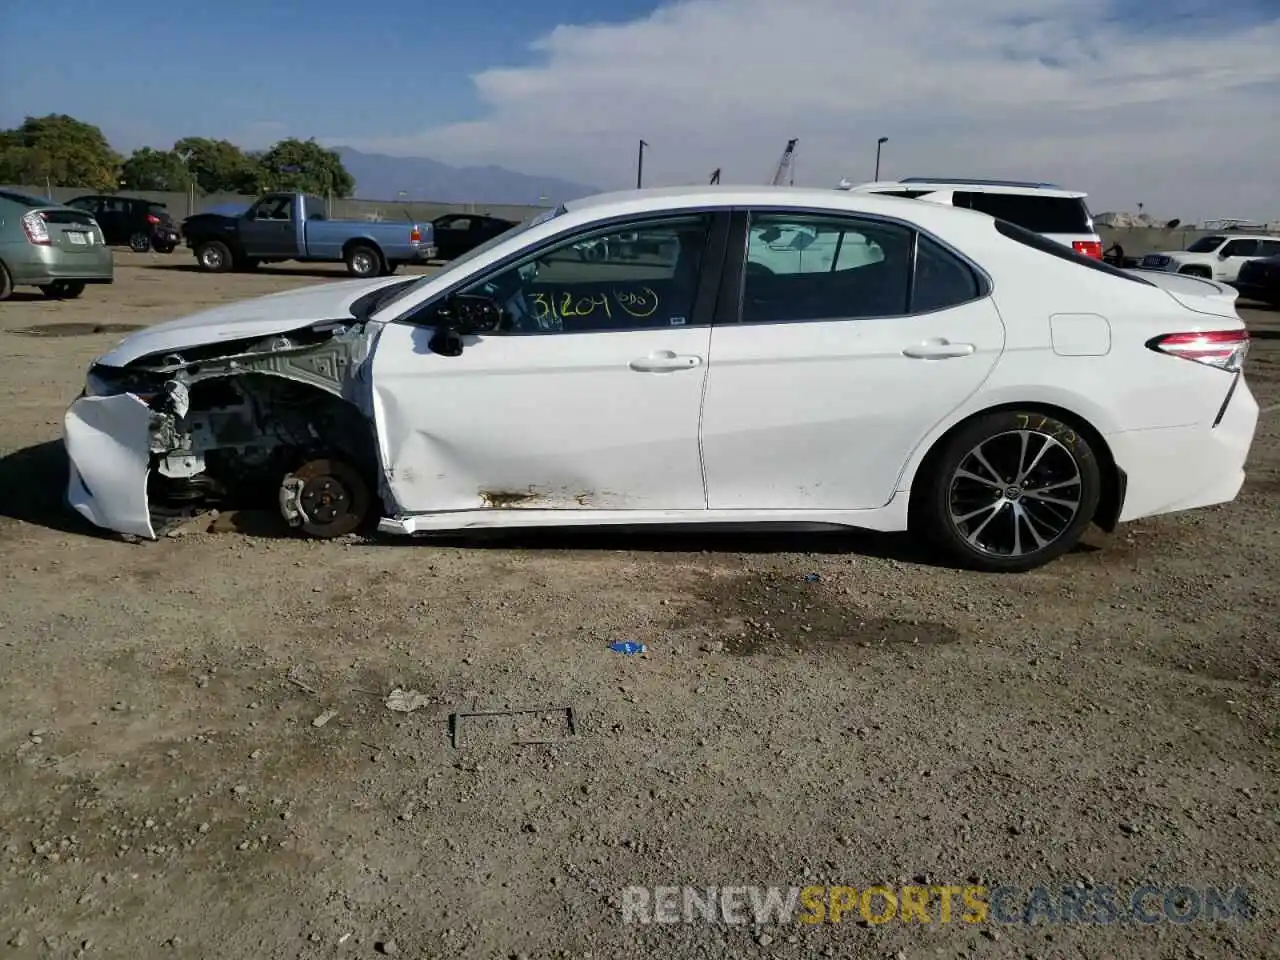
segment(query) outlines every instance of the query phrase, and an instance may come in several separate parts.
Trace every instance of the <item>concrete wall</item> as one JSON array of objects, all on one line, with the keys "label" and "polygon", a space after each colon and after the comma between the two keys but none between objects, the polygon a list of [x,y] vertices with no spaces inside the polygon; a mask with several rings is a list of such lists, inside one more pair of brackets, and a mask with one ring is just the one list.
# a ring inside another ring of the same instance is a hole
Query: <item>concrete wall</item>
[{"label": "concrete wall", "polygon": [[[375,219],[423,222],[453,212],[479,213],[520,221],[545,208],[531,206],[477,203],[457,204],[404,201],[380,201],[333,199],[332,216],[337,219]],[[187,216],[221,205],[234,204],[247,207],[256,197],[233,194],[215,194],[194,197],[180,192],[123,191],[121,195],[165,204],[174,219],[180,221]],[[52,187],[53,200],[62,202],[96,191],[65,187]],[[14,185],[6,188],[42,197],[47,195],[43,186]]]},{"label": "concrete wall", "polygon": [[[530,206],[476,203],[460,204],[402,201],[380,201],[335,199],[332,203],[332,216],[336,218],[424,221],[452,212],[482,213],[519,221],[545,208]],[[1118,240],[1128,256],[1140,256],[1149,252],[1184,249],[1198,237],[1209,235],[1215,231],[1179,229],[1172,230],[1139,228],[1123,229],[1100,227],[1098,231],[1107,248]],[[192,198],[189,194],[140,191],[125,191],[123,195],[164,203],[176,220],[220,205],[235,204],[247,207],[254,197],[232,194],[216,194]],[[55,201],[63,202],[92,191],[55,186],[52,190]],[[45,188],[34,186],[15,186],[10,188],[38,196],[45,196]]]}]

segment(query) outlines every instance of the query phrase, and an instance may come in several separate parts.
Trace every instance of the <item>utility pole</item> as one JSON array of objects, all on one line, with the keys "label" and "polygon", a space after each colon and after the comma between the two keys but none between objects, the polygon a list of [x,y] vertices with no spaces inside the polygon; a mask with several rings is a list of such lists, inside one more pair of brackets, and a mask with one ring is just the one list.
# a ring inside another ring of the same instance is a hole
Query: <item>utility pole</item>
[{"label": "utility pole", "polygon": [[888,137],[881,136],[877,142],[876,155],[875,172],[874,181],[879,181],[880,174],[881,154],[881,150],[884,144],[888,142]]},{"label": "utility pole", "polygon": [[639,145],[637,167],[637,177],[636,188],[641,190],[643,181],[643,174],[644,152],[648,144],[641,138]]}]

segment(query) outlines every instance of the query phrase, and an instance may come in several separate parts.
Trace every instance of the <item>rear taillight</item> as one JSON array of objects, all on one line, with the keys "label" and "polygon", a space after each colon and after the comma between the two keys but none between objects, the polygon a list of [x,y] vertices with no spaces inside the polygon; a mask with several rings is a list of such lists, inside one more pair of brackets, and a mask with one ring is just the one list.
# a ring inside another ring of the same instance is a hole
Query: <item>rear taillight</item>
[{"label": "rear taillight", "polygon": [[1241,369],[1249,347],[1250,337],[1247,329],[1236,330],[1177,333],[1162,335],[1149,340],[1146,346],[1155,351],[1212,366],[1234,373]]},{"label": "rear taillight", "polygon": [[1102,259],[1103,255],[1103,247],[1101,241],[1073,241],[1072,245],[1075,252],[1079,254],[1097,259]]},{"label": "rear taillight", "polygon": [[415,243],[421,242],[422,238],[422,234],[420,228],[416,225],[414,225],[411,230],[410,237],[410,242]]},{"label": "rear taillight", "polygon": [[42,245],[51,245],[51,240],[46,222],[41,213],[33,211],[24,215],[22,219],[22,226],[28,240],[31,244]]},{"label": "rear taillight", "polygon": [[159,218],[153,214],[146,214],[146,220],[149,224],[153,225],[157,225],[161,222]]}]

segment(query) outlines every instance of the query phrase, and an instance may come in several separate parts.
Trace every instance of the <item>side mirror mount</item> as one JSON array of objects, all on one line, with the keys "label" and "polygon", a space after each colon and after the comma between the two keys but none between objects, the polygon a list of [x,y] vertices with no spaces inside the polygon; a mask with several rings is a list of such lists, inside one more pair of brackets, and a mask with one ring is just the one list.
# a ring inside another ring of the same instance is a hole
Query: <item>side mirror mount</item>
[{"label": "side mirror mount", "polygon": [[503,317],[503,308],[493,297],[477,294],[455,294],[447,299],[436,311],[436,328],[430,344],[432,350],[446,356],[459,356],[462,352],[463,346],[462,337],[493,332],[499,328]]}]

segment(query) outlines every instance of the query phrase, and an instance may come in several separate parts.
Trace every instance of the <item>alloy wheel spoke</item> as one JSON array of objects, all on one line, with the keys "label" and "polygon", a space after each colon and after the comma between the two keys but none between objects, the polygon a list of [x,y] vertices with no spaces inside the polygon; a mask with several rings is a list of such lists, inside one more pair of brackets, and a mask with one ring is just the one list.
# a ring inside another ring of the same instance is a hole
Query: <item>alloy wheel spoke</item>
[{"label": "alloy wheel spoke", "polygon": [[[1030,476],[1048,451],[1051,449],[1055,442],[1051,437],[1044,436],[1042,445],[1039,450],[1029,464],[1022,468],[1015,479],[1015,483],[1020,484],[1029,476]],[[1023,434],[1024,452],[1025,457],[1025,447],[1028,442],[1026,433]]]},{"label": "alloy wheel spoke", "polygon": [[1001,473],[994,468],[988,461],[982,451],[981,446],[972,450],[972,455],[981,465],[1001,486],[1005,486],[1005,481]]},{"label": "alloy wheel spoke", "polygon": [[978,546],[977,539],[992,520],[999,515],[1009,501],[1001,500],[990,508],[990,514],[969,534],[967,539],[972,543]]},{"label": "alloy wheel spoke", "polygon": [[981,476],[971,471],[961,468],[956,471],[955,477],[964,479],[983,484],[992,488],[1002,488],[1004,485],[998,482]]},{"label": "alloy wheel spoke", "polygon": [[1070,509],[1074,511],[1079,505],[1079,500],[1068,500],[1060,498],[1043,495],[1037,491],[1023,491],[1023,497],[1040,502],[1050,503]]}]

